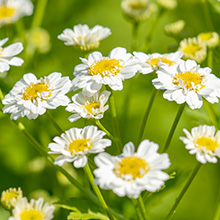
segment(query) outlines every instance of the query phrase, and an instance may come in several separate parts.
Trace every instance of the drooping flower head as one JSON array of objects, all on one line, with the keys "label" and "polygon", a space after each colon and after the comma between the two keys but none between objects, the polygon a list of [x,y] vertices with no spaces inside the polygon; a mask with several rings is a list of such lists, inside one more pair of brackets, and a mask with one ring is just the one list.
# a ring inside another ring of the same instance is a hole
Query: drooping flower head
[{"label": "drooping flower head", "polygon": [[20,187],[18,189],[14,188],[10,188],[2,192],[1,197],[1,202],[4,207],[9,210],[13,209],[17,202],[21,200],[23,196],[23,193]]},{"label": "drooping flower head", "polygon": [[134,52],[134,55],[136,58],[140,63],[141,67],[139,71],[139,72],[143,74],[147,74],[159,69],[164,66],[171,66],[175,64],[179,63],[183,61],[181,58],[183,54],[182,52],[178,51],[174,53],[164,54],[155,53],[151,54],[146,54],[142,52]]},{"label": "drooping flower head", "polygon": [[186,137],[180,137],[180,138],[186,146],[187,151],[188,149],[190,154],[196,154],[196,159],[203,164],[207,162],[214,163],[218,162],[217,161],[217,156],[219,159],[220,155],[220,131],[216,131],[214,126],[202,125],[200,125],[200,126],[192,128],[191,133],[185,129],[183,129],[184,133],[185,133]]},{"label": "drooping flower head", "polygon": [[184,59],[192,59],[196,61],[198,63],[202,63],[205,59],[207,55],[207,51],[205,43],[200,40],[196,38],[187,38],[189,39],[184,39],[180,42],[180,46],[178,49],[178,50],[183,52],[184,55],[183,56]]},{"label": "drooping flower head", "polygon": [[31,1],[29,0],[0,0],[0,26],[7,24],[13,23],[23,16],[27,16],[32,15],[33,11],[33,5]]},{"label": "drooping flower head", "polygon": [[15,66],[20,66],[22,65],[24,61],[20,58],[15,56],[17,55],[23,50],[23,46],[22,43],[18,42],[12,44],[4,48],[3,49],[3,45],[8,41],[8,38],[4,38],[6,39],[0,40],[0,73],[2,73],[9,70],[10,69],[10,65]]},{"label": "drooping flower head", "polygon": [[214,48],[218,46],[219,44],[219,37],[218,33],[214,32],[208,32],[206,33],[201,33],[198,35],[198,39],[205,43],[207,47],[212,48]]},{"label": "drooping flower head", "polygon": [[95,182],[103,189],[110,189],[120,197],[127,196],[131,198],[137,198],[142,191],[146,190],[152,192],[159,190],[163,186],[165,181],[169,178],[169,175],[160,170],[167,169],[170,165],[170,161],[166,153],[161,154],[157,153],[158,145],[154,143],[147,140],[145,140],[140,143],[136,153],[135,148],[132,142],[127,143],[124,147],[122,155],[118,156],[112,156],[107,153],[102,153],[95,157],[95,162],[98,167],[94,172],[96,177]]},{"label": "drooping flower head", "polygon": [[51,151],[50,153],[53,154],[58,154],[62,156],[57,157],[54,163],[59,166],[62,166],[64,163],[69,162],[73,162],[74,167],[78,168],[83,167],[87,164],[87,155],[92,153],[96,153],[103,152],[105,148],[111,145],[111,140],[107,139],[103,139],[103,136],[107,134],[106,133],[102,131],[98,130],[96,126],[87,126],[82,129],[76,128],[72,128],[66,131],[60,136],[58,136],[53,139],[55,143],[50,143],[48,147],[49,147]]},{"label": "drooping flower head", "polygon": [[95,25],[93,28],[89,29],[89,26],[86,24],[83,25],[81,24],[73,26],[73,29],[67,28],[59,35],[58,34],[58,39],[65,41],[65,45],[71,46],[72,45],[77,49],[84,51],[94,50],[95,49],[99,47],[100,41],[106,38],[110,35],[111,35],[111,31],[109,28],[98,25]]},{"label": "drooping flower head", "polygon": [[54,109],[60,106],[66,106],[71,101],[65,94],[70,91],[70,89],[72,86],[71,82],[68,77],[62,77],[61,73],[54,72],[47,76],[38,80],[35,75],[31,73],[25,74],[22,79],[17,82],[9,93],[5,97],[2,102],[5,106],[3,109],[3,113],[11,113],[11,119],[16,120],[20,117],[26,116],[30,119],[36,119],[40,115],[44,114],[47,109]]},{"label": "drooping flower head", "polygon": [[215,76],[216,75],[211,74],[211,69],[207,67],[202,69],[195,61],[191,60],[187,60],[177,65],[174,65],[170,67],[163,67],[163,69],[157,71],[158,77],[152,81],[156,89],[166,90],[163,95],[164,98],[170,101],[175,101],[179,104],[186,102],[191,109],[197,109],[202,107],[203,101],[202,96],[209,102],[214,103],[218,102],[218,97],[220,97],[220,79]]},{"label": "drooping flower head", "polygon": [[72,82],[75,90],[81,88],[91,94],[95,93],[101,89],[102,85],[107,85],[113,90],[122,90],[123,86],[122,81],[129,78],[133,77],[138,70],[139,66],[137,61],[131,54],[127,52],[125,48],[117,47],[111,51],[107,57],[105,57],[99,52],[94,52],[89,54],[88,59],[81,58],[82,64],[77,65],[74,70],[75,79]]},{"label": "drooping flower head", "polygon": [[66,110],[73,113],[75,113],[68,118],[71,122],[77,121],[79,118],[94,119],[99,119],[103,118],[103,113],[107,110],[109,106],[105,105],[111,93],[110,92],[105,90],[106,91],[104,91],[100,93],[98,92],[91,96],[88,96],[82,92],[80,92],[72,97],[73,103],[68,104]]},{"label": "drooping flower head", "polygon": [[52,220],[54,216],[53,215],[55,208],[53,205],[49,205],[48,203],[44,203],[44,199],[42,198],[37,199],[39,200],[31,199],[29,203],[26,197],[24,197],[17,203],[12,211],[12,217],[9,217],[9,220]]}]

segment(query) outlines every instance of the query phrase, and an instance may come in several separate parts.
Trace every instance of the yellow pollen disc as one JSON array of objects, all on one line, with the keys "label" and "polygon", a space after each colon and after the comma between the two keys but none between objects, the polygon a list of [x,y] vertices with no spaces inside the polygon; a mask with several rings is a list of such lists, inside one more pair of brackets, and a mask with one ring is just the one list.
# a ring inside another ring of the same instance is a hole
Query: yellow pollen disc
[{"label": "yellow pollen disc", "polygon": [[96,62],[90,66],[89,73],[89,75],[101,75],[101,77],[116,75],[119,73],[123,66],[120,64],[119,60],[115,59],[105,58],[103,60]]},{"label": "yellow pollen disc", "polygon": [[2,200],[7,202],[12,199],[15,198],[16,199],[19,195],[19,193],[15,191],[10,191],[12,192],[9,192],[5,194],[3,199]]},{"label": "yellow pollen disc", "polygon": [[43,220],[44,218],[43,214],[39,211],[38,210],[34,210],[34,209],[32,210],[24,210],[20,215],[20,219],[23,220]]},{"label": "yellow pollen disc", "polygon": [[216,148],[219,148],[219,146],[216,140],[211,139],[213,138],[207,137],[200,137],[202,138],[198,138],[196,141],[196,146],[199,148],[204,147],[208,150],[213,151],[211,152],[215,152]]},{"label": "yellow pollen disc", "polygon": [[0,6],[0,19],[3,18],[9,18],[14,14],[15,10],[14,8],[10,8],[6,6],[2,6],[1,8]]},{"label": "yellow pollen disc", "polygon": [[181,51],[184,53],[188,55],[196,56],[196,53],[202,49],[202,47],[198,45],[194,45],[192,44],[187,46]]},{"label": "yellow pollen disc", "polygon": [[149,63],[152,67],[157,66],[158,66],[159,62],[159,59],[162,63],[166,63],[168,66],[172,66],[175,62],[166,58],[167,57],[162,57],[160,58],[153,58],[148,62],[146,63]]},{"label": "yellow pollen disc", "polygon": [[[48,92],[51,91],[51,90],[47,84],[40,82],[41,83],[32,84],[27,87],[24,92],[23,95],[22,99],[27,100],[29,100],[33,102],[35,100],[44,92]],[[48,96],[41,100],[45,100],[51,96],[51,93],[49,93]]]},{"label": "yellow pollen disc", "polygon": [[92,144],[90,140],[88,139],[77,139],[75,140],[71,143],[69,145],[69,149],[68,149],[71,154],[74,155],[76,153],[80,152],[84,152],[88,150],[92,147]]},{"label": "yellow pollen disc", "polygon": [[147,161],[141,158],[139,158],[134,156],[131,156],[123,158],[119,163],[118,163],[116,168],[114,170],[115,174],[120,177],[124,179],[125,179],[125,175],[130,175],[132,176],[132,180],[135,180],[136,178],[140,178],[144,176],[150,169],[150,168]]},{"label": "yellow pollen disc", "polygon": [[[203,76],[199,76],[201,75],[199,73],[191,72],[183,72],[179,73],[175,74],[175,75],[172,82],[176,85],[180,85],[179,80],[180,78],[182,82],[184,87],[187,89],[195,90],[194,86],[197,86],[196,90],[201,89],[205,87],[206,86],[202,84],[203,78]],[[198,85],[200,85],[200,88],[198,88]]]},{"label": "yellow pollen disc", "polygon": [[213,35],[210,31],[210,33],[202,33],[199,35],[202,41],[206,41],[211,39],[212,37],[213,39]]},{"label": "yellow pollen disc", "polygon": [[130,6],[132,9],[137,10],[145,9],[146,8],[146,4],[142,2],[133,2],[135,3],[131,3]]},{"label": "yellow pollen disc", "polygon": [[84,107],[87,111],[88,114],[92,114],[92,109],[94,108],[95,109],[100,108],[100,103],[92,102],[93,103],[89,103],[85,105],[84,106]]}]

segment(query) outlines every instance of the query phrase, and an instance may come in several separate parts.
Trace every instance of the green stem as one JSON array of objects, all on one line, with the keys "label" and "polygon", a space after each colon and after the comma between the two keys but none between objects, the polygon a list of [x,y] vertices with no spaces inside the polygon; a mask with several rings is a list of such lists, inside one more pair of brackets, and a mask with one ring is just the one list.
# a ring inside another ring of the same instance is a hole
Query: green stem
[{"label": "green stem", "polygon": [[139,220],[144,220],[144,217],[143,219],[142,214],[140,208],[139,208],[137,200],[133,199],[132,200],[132,201],[134,205],[136,211],[137,217]]},{"label": "green stem", "polygon": [[93,175],[90,168],[88,162],[84,168],[84,170],[91,184],[93,189],[99,200],[101,204],[103,209],[104,209],[110,220],[114,220],[114,218],[109,210],[109,209],[99,189],[97,185],[94,184],[94,180]]},{"label": "green stem", "polygon": [[147,199],[151,197],[153,194],[152,192],[147,192],[149,191],[145,192],[145,193],[143,197],[144,205],[146,203]]},{"label": "green stem", "polygon": [[137,44],[138,32],[139,22],[135,22],[133,23],[132,32],[132,40],[131,51],[133,51],[137,50]]},{"label": "green stem", "polygon": [[207,61],[208,67],[212,69],[213,67],[213,50],[214,49],[210,48],[208,50],[208,59],[207,57],[208,60]]},{"label": "green stem", "polygon": [[175,119],[172,126],[168,137],[166,143],[162,152],[166,152],[168,149],[174,133],[179,121],[185,106],[185,103],[181,104],[178,111]]},{"label": "green stem", "polygon": [[214,30],[215,29],[213,25],[213,23],[211,19],[209,8],[208,2],[207,0],[203,0],[201,1],[203,13],[205,15],[205,19],[207,27],[212,27],[210,28]]},{"label": "green stem", "polygon": [[219,128],[219,120],[218,115],[215,109],[213,108],[216,106],[212,106],[214,105],[206,101],[204,101],[205,110],[206,110],[209,116],[212,123],[213,124],[214,124],[216,128]]},{"label": "green stem", "polygon": [[140,143],[143,137],[144,131],[147,123],[148,117],[149,115],[153,104],[157,93],[159,91],[155,89],[154,90],[151,96],[150,100],[148,104],[148,106],[145,113],[144,118],[143,118],[141,127],[138,139],[138,144]]},{"label": "green stem", "polygon": [[[219,220],[220,218],[220,198],[219,196],[218,202],[218,206],[213,220]],[[220,197],[220,193],[219,191],[219,195]]]},{"label": "green stem", "polygon": [[53,117],[48,110],[47,112],[46,110],[45,114],[48,119],[54,127],[60,134],[63,133],[64,133],[63,129],[59,126]]},{"label": "green stem", "polygon": [[169,220],[172,219],[172,218],[176,211],[177,207],[179,204],[184,195],[191,184],[193,180],[198,172],[202,164],[198,162],[195,167],[191,175],[186,184],[182,190],[179,196],[177,197],[175,202],[173,206],[165,220]]},{"label": "green stem", "polygon": [[143,200],[141,196],[142,195],[140,195],[137,200],[139,207],[141,211],[142,215],[144,219],[145,220],[148,218],[145,207]]}]

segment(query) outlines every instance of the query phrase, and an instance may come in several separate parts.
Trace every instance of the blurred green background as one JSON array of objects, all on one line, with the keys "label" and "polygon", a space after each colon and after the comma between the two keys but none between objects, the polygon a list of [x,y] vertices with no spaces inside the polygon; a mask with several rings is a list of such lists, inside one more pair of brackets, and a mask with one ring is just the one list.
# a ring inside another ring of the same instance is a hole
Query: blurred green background
[{"label": "blurred green background", "polygon": [[[98,24],[111,29],[112,35],[101,42],[99,50],[106,56],[114,48],[119,46],[124,47],[131,52],[131,38],[132,24],[123,17],[119,0],[74,0],[56,1],[49,0],[46,9],[42,24],[42,27],[46,29],[50,35],[51,49],[48,53],[44,54],[35,53],[33,57],[26,66],[24,52],[20,55],[24,60],[24,65],[20,67],[12,67],[6,77],[0,79],[0,86],[4,94],[8,93],[13,86],[25,73],[32,72],[38,77],[45,76],[53,72],[59,72],[73,80],[73,72],[74,66],[80,63],[79,57],[83,55],[56,38],[65,28],[71,28],[78,23],[87,24],[91,27]],[[10,187],[21,187],[25,195],[29,198],[37,198],[42,196],[49,202],[54,202],[60,199],[65,200],[72,197],[81,197],[80,192],[68,183],[64,176],[49,166],[23,135],[9,119],[7,115],[0,114],[0,192]],[[190,110],[187,106],[176,131],[168,152],[172,164],[167,172],[176,171],[176,178],[168,181],[164,190],[151,196],[146,203],[149,219],[162,220],[168,213],[194,167],[196,163],[195,156],[190,155],[178,137],[184,135],[182,129],[185,128],[189,130],[193,127],[203,124],[213,125],[204,107],[198,110]],[[164,26],[180,19],[185,20],[186,24],[182,37],[196,37],[200,32],[215,31],[220,35],[220,3],[214,0],[209,2],[196,0],[179,0],[177,8],[173,10],[165,10],[157,20],[151,35],[151,41],[147,42],[147,47],[153,52],[165,53],[175,51],[178,46],[175,40],[164,33]],[[213,219],[219,202],[220,177],[219,173],[220,163],[215,164],[207,164],[202,167],[180,204],[173,219],[180,220],[208,220]],[[124,90],[115,92],[116,105],[118,113],[123,144],[132,141],[137,145],[137,140],[143,116],[153,89],[151,81],[155,76],[151,75],[140,75],[124,82]],[[165,100],[162,96],[163,91],[160,91],[155,100],[145,132],[144,137],[156,143],[163,147],[179,106],[175,103]],[[48,145],[58,133],[48,122],[46,117],[42,115],[35,120],[19,119],[39,142],[47,149]],[[102,191],[108,202],[115,210],[124,214],[129,219],[134,219],[135,212],[132,202],[127,198],[119,198],[110,191]],[[85,122],[83,119],[71,124],[67,119],[70,113],[65,111],[63,106],[50,112],[65,131],[72,127],[83,127]],[[143,49],[145,38],[153,19],[149,20],[140,24],[138,51]],[[14,41],[22,40],[16,30],[16,24],[8,27],[6,31],[1,27],[0,39],[7,37],[6,33],[10,33],[9,45]],[[81,182],[86,186],[89,186],[81,168],[77,170],[67,163],[64,167]],[[213,73],[220,77],[220,51],[218,47],[214,54],[214,62]],[[61,220],[66,219],[68,211],[57,208],[54,220]],[[111,131],[110,114],[108,110],[101,122]],[[33,16],[23,18],[18,21],[23,23],[26,29],[30,28]],[[125,113],[123,109],[124,99],[129,94],[130,104],[129,111]],[[0,205],[0,220],[5,220],[10,215]],[[220,104],[215,104],[216,108],[220,116]],[[126,113],[127,115],[126,121],[121,121]],[[108,152],[114,153],[114,145]],[[33,1],[35,7],[38,1]],[[201,65],[206,67],[206,61]],[[69,96],[73,95],[73,91]]]}]

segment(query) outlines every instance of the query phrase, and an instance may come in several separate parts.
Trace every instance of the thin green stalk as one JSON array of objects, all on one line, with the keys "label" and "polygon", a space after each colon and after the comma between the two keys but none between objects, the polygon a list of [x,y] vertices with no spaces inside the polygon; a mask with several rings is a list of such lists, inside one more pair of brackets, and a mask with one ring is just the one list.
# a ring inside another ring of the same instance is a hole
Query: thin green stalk
[{"label": "thin green stalk", "polygon": [[147,192],[149,191],[145,192],[145,193],[143,197],[144,205],[146,203],[147,199],[151,197],[153,194],[152,192]]},{"label": "thin green stalk", "polygon": [[137,49],[138,35],[139,22],[134,22],[132,28],[132,40],[131,51],[136,51]]},{"label": "thin green stalk", "polygon": [[211,19],[209,8],[208,2],[207,0],[203,0],[201,1],[203,13],[204,14],[207,27],[212,27],[210,28],[214,30],[215,29],[213,25],[213,23]]},{"label": "thin green stalk", "polygon": [[[219,220],[220,218],[220,198],[218,200],[218,206],[213,220]],[[220,196],[220,192],[219,195]]]},{"label": "thin green stalk", "polygon": [[176,211],[177,207],[179,204],[184,195],[194,179],[200,168],[202,164],[198,162],[195,167],[191,175],[186,184],[179,195],[176,199],[176,200],[173,206],[165,220],[169,220],[172,219],[172,218]]},{"label": "thin green stalk", "polygon": [[53,117],[48,110],[47,112],[46,110],[45,114],[48,119],[54,127],[60,134],[63,133],[64,133],[63,129],[59,126]]},{"label": "thin green stalk", "polygon": [[84,168],[84,170],[91,184],[93,189],[99,200],[101,204],[103,209],[104,209],[110,220],[114,220],[114,218],[109,210],[109,209],[102,195],[100,190],[99,190],[98,186],[94,184],[94,180],[93,175],[90,168],[88,162]]},{"label": "thin green stalk", "polygon": [[180,119],[184,109],[185,105],[185,103],[184,103],[182,104],[181,104],[178,111],[175,119],[172,126],[166,142],[166,143],[162,152],[166,152],[168,149],[174,133]]},{"label": "thin green stalk", "polygon": [[137,200],[133,199],[132,200],[132,201],[134,205],[136,212],[138,220],[144,220],[144,217],[143,219],[142,214],[140,208],[139,208]]},{"label": "thin green stalk", "polygon": [[141,211],[142,215],[144,219],[145,220],[148,218],[145,207],[143,200],[141,196],[140,194],[137,200],[139,207]]},{"label": "thin green stalk", "polygon": [[208,49],[208,55],[207,60],[208,68],[209,66],[212,70],[213,66],[213,49],[211,48]]},{"label": "thin green stalk", "polygon": [[141,127],[138,139],[138,143],[137,143],[138,145],[141,141],[142,140],[145,129],[147,123],[148,117],[150,113],[152,107],[157,93],[159,91],[155,89],[154,90],[151,96],[150,100],[148,104],[148,106],[145,113],[144,117],[142,121]]}]

